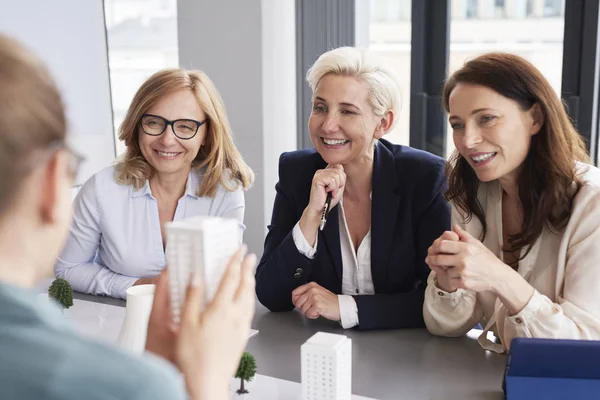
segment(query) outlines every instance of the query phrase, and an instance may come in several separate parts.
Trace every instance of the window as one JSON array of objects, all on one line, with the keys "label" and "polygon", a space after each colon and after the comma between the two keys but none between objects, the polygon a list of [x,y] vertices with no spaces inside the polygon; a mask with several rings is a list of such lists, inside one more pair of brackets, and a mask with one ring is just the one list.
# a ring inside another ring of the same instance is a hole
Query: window
[{"label": "window", "polygon": [[[452,0],[451,9],[449,72],[450,74],[462,66],[468,60],[488,51],[506,51],[522,56],[534,64],[547,78],[559,97],[561,92],[564,28],[564,0],[494,0]],[[446,156],[450,155],[454,148],[452,137],[452,129],[448,127]]]},{"label": "window", "polygon": [[410,94],[411,52],[411,0],[371,0],[370,8],[369,48],[386,59],[402,80],[402,108],[397,126],[385,136],[386,139],[398,144],[409,145]]},{"label": "window", "polygon": [[136,91],[146,78],[158,70],[165,68],[178,66],[178,52],[176,0],[104,0],[107,32],[110,75],[116,142],[116,154],[121,155],[125,148],[123,143],[118,140],[118,129],[127,111],[129,105]]}]

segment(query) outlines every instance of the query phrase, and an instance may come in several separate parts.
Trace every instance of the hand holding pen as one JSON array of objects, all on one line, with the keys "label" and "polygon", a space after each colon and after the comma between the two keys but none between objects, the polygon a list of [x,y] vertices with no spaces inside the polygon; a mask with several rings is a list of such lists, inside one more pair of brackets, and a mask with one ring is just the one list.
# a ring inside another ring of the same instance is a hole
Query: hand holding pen
[{"label": "hand holding pen", "polygon": [[346,176],[342,164],[329,164],[326,169],[317,170],[312,181],[309,203],[305,209],[299,223],[301,229],[308,243],[313,246],[316,240],[317,233],[322,225],[324,229],[330,211],[337,205],[343,196],[346,180]]},{"label": "hand holding pen", "polygon": [[321,232],[324,228],[330,211],[331,210],[332,192],[327,192],[327,197],[322,213],[319,229]]}]

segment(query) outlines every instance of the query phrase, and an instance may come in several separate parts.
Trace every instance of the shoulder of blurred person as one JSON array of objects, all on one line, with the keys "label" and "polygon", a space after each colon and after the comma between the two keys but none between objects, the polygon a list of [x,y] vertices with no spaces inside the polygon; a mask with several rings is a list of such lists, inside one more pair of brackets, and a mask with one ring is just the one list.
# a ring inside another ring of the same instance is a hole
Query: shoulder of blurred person
[{"label": "shoulder of blurred person", "polygon": [[3,389],[2,399],[84,399],[95,398],[118,399],[185,399],[184,385],[175,368],[167,362],[150,354],[139,357],[79,335],[70,327],[67,319],[57,306],[27,290],[0,284],[0,324],[2,328],[0,335],[0,385]]}]

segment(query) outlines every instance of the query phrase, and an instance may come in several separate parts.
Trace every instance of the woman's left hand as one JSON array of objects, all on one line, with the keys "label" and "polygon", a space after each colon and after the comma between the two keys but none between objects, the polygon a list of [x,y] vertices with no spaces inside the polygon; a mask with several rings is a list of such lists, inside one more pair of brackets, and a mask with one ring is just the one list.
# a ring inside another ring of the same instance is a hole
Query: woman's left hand
[{"label": "woman's left hand", "polygon": [[436,271],[441,268],[447,273],[452,286],[475,292],[490,291],[496,292],[497,285],[502,278],[502,274],[508,266],[499,259],[480,241],[459,227],[455,225],[453,229],[458,235],[460,241],[446,240],[439,241],[436,245],[435,254],[427,256],[426,262],[432,270]]},{"label": "woman's left hand", "polygon": [[338,296],[314,282],[310,282],[295,289],[292,293],[292,301],[295,307],[301,311],[307,318],[316,319],[321,316],[329,320],[336,321],[341,321]]}]

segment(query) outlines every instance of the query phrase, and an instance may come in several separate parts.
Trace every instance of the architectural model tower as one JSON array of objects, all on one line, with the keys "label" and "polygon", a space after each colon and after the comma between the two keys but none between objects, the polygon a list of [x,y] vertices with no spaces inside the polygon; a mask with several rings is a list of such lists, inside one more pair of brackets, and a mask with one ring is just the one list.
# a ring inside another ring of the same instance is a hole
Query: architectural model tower
[{"label": "architectural model tower", "polygon": [[205,303],[211,301],[219,286],[220,282],[229,260],[242,244],[242,231],[237,220],[214,217],[199,216],[172,222],[166,224],[167,238],[167,262],[169,270],[170,297],[174,321],[178,323],[180,315],[180,309],[184,301],[186,291],[191,277],[198,274],[202,277],[204,284]]},{"label": "architectural model tower", "polygon": [[302,388],[302,400],[351,400],[352,350],[351,339],[343,335],[318,332],[306,341],[301,347],[301,356],[302,370],[301,374]]}]

